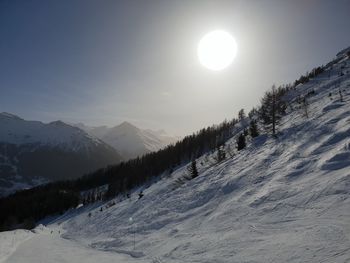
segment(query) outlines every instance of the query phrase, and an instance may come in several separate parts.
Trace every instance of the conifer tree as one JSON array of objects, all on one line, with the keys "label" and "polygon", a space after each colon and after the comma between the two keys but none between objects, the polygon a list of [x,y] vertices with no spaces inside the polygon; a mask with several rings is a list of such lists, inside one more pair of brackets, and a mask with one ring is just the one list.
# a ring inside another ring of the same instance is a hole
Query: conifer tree
[{"label": "conifer tree", "polygon": [[240,122],[242,120],[246,117],[244,109],[241,109],[238,114],[238,118]]},{"label": "conifer tree", "polygon": [[248,114],[248,117],[252,120],[254,117],[258,115],[258,111],[254,106]]},{"label": "conifer tree", "polygon": [[237,150],[239,151],[245,148],[246,146],[246,141],[245,137],[243,133],[241,133],[237,139]]},{"label": "conifer tree", "polygon": [[254,138],[258,136],[259,134],[259,133],[256,121],[254,120],[253,119],[250,123],[250,125],[249,129],[251,137]]},{"label": "conifer tree", "polygon": [[188,170],[192,179],[197,177],[199,174],[197,169],[196,160],[194,160],[190,163],[192,164],[188,167]]},{"label": "conifer tree", "polygon": [[286,90],[281,88],[276,89],[275,85],[273,85],[271,90],[266,92],[263,98],[262,97],[260,112],[260,116],[262,120],[266,126],[267,129],[271,129],[273,135],[277,134],[276,133],[276,127],[278,124],[283,114],[285,114],[286,106],[285,102],[281,99],[284,94]]},{"label": "conifer tree", "polygon": [[218,146],[217,151],[217,161],[219,162],[223,161],[226,157],[226,153],[224,149],[224,145],[220,146]]},{"label": "conifer tree", "polygon": [[309,116],[309,112],[308,110],[309,106],[306,96],[304,96],[302,103],[302,107],[304,111],[305,117],[308,118]]},{"label": "conifer tree", "polygon": [[245,135],[243,136],[248,136],[249,134],[249,130],[248,129],[244,129],[243,134]]},{"label": "conifer tree", "polygon": [[105,199],[113,198],[113,197],[117,195],[117,185],[115,181],[114,181],[110,183],[109,182],[107,190],[105,194]]}]

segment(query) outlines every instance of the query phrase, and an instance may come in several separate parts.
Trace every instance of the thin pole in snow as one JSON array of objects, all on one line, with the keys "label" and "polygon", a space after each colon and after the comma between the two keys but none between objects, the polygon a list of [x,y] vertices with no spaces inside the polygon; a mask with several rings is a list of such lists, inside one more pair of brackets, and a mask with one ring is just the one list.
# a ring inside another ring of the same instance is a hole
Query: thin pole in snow
[{"label": "thin pole in snow", "polygon": [[134,252],[135,250],[135,234],[136,230],[135,225],[133,225],[134,231]]},{"label": "thin pole in snow", "polygon": [[132,225],[133,231],[133,246],[135,251],[135,242],[136,244],[135,237],[135,231],[136,233],[135,224],[133,222],[133,218],[131,217],[130,216],[129,221]]}]

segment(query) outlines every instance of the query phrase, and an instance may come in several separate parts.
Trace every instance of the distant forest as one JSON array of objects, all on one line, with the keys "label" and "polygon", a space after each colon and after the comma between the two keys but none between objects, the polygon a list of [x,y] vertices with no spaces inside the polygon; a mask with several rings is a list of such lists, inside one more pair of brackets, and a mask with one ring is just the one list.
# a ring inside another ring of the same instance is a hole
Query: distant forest
[{"label": "distant forest", "polygon": [[[174,169],[190,162],[193,175],[195,178],[195,159],[206,153],[218,150],[218,161],[226,158],[224,143],[235,135],[233,131],[237,123],[245,121],[246,125],[245,129],[238,134],[237,145],[237,150],[243,150],[246,144],[245,137],[249,135],[255,137],[259,135],[260,131],[269,133],[276,137],[279,121],[286,111],[289,104],[285,96],[288,91],[295,88],[298,84],[305,83],[324,71],[325,67],[321,66],[301,77],[292,84],[278,87],[273,86],[264,96],[261,100],[261,104],[258,108],[254,108],[246,115],[242,108],[237,117],[213,126],[205,128],[191,135],[187,136],[180,141],[161,150],[116,165],[103,168],[72,181],[61,181],[39,186],[28,190],[19,191],[7,197],[0,199],[0,232],[16,228],[33,228],[37,221],[51,215],[62,214],[70,208],[74,208],[81,203],[90,203],[100,200],[108,200],[120,194],[128,195],[130,190],[147,182],[153,178],[157,177],[164,173],[171,174]],[[86,195],[81,193],[96,188],[106,185],[109,187],[103,193]],[[302,105],[306,98],[302,99],[298,102]]]}]

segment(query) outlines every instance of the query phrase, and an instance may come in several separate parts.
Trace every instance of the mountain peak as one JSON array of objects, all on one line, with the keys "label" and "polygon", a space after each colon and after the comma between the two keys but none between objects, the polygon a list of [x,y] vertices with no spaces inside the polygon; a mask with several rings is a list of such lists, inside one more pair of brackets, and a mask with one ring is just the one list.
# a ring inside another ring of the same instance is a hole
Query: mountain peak
[{"label": "mountain peak", "polygon": [[16,115],[6,112],[1,112],[0,115],[1,117],[5,117],[5,118],[9,119],[24,120]]},{"label": "mountain peak", "polygon": [[49,125],[60,126],[72,126],[60,120],[58,120],[56,121],[50,122]]},{"label": "mountain peak", "polygon": [[126,121],[123,122],[114,128],[132,129],[138,129],[136,130],[140,129],[138,128],[132,124]]},{"label": "mountain peak", "polygon": [[350,52],[350,47],[348,47],[344,49],[337,53],[336,57],[337,55],[337,57],[346,55],[347,54]]}]

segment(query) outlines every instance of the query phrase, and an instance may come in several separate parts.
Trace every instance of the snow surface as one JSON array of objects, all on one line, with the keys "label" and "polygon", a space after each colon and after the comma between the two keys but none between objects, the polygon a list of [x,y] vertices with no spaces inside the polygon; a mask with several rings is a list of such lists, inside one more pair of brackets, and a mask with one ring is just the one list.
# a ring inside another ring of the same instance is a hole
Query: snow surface
[{"label": "snow surface", "polygon": [[16,230],[12,231],[2,232],[0,234],[0,263],[2,263],[14,252],[15,252],[19,245],[20,244],[33,236],[33,232],[26,230]]},{"label": "snow surface", "polygon": [[100,263],[123,262],[131,262],[127,256],[119,254],[108,252],[99,251],[70,240],[61,238],[59,232],[60,230],[56,228],[52,228],[49,232],[33,234],[30,239],[19,244],[16,251],[9,256],[5,261],[6,262],[26,263],[31,262],[53,263],[72,262]]},{"label": "snow surface", "polygon": [[[157,181],[134,190],[130,199],[121,196],[115,197],[116,204],[111,206],[106,202],[78,208],[68,212],[63,216],[50,221],[49,228],[64,230],[62,237],[39,234],[18,246],[15,252],[4,262],[91,262],[194,262],[346,262],[350,261],[350,74],[339,77],[339,68],[345,63],[348,70],[350,61],[346,58],[330,69],[332,74],[324,73],[317,78],[291,92],[290,100],[313,89],[317,93],[309,99],[309,118],[305,117],[303,111],[295,101],[292,105],[295,110],[288,113],[282,121],[277,139],[264,134],[250,141],[246,149],[239,152],[234,151],[235,136],[226,143],[226,150],[231,153],[225,161],[216,164],[214,152],[200,157],[197,161],[200,175],[196,178],[179,184],[177,178],[182,178],[187,172],[186,167],[181,167],[170,174],[163,174]],[[144,197],[138,200],[138,190],[144,190]],[[340,102],[339,89],[343,90],[344,102]],[[237,125],[236,132],[243,129],[245,125]]]}]

